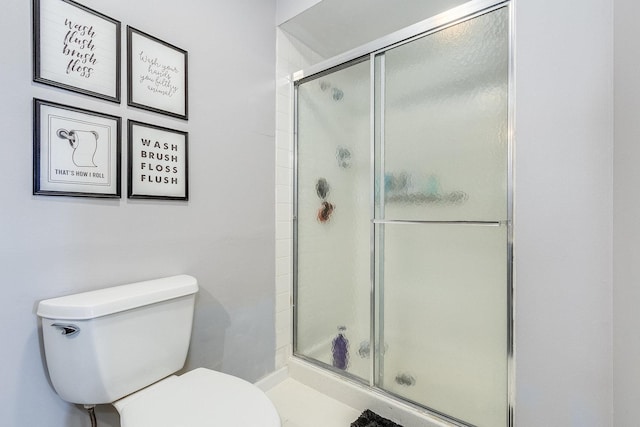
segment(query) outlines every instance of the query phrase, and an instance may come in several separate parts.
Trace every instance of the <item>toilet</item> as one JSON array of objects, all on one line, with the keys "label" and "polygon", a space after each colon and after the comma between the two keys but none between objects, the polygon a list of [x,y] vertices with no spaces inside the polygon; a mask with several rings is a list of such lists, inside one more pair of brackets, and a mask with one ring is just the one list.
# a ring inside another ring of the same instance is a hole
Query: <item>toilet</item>
[{"label": "toilet", "polygon": [[198,290],[197,279],[186,274],[171,277],[135,283],[41,301],[36,312],[41,319],[46,362],[53,387],[63,400],[88,407],[99,404],[112,404],[120,414],[121,427],[281,427],[277,411],[266,395],[254,385],[242,379],[205,368],[198,368],[180,375],[174,374],[184,366],[191,335],[195,297]]}]

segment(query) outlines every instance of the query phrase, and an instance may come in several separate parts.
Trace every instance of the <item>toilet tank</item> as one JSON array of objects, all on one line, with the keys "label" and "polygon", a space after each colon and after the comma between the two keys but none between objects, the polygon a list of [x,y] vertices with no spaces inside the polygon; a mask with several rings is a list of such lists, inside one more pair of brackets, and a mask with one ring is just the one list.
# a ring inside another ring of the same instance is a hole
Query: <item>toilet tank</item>
[{"label": "toilet tank", "polygon": [[46,362],[53,387],[61,398],[72,403],[88,405],[110,403],[151,384],[181,369],[185,362],[191,334],[195,296],[198,290],[197,279],[186,274],[171,277],[135,283],[45,300],[39,303],[37,313],[42,319],[42,330]]}]

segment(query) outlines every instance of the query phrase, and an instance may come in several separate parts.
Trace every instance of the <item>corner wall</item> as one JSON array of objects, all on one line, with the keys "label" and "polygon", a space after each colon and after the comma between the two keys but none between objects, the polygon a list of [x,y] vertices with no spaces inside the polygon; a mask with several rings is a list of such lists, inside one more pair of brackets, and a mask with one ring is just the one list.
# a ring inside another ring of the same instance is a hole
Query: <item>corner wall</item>
[{"label": "corner wall", "polygon": [[276,20],[275,24],[279,25],[294,17],[305,10],[320,2],[322,0],[278,0],[277,3],[276,16]]},{"label": "corner wall", "polygon": [[[48,382],[35,311],[38,300],[104,287],[182,273],[193,274],[199,282],[193,337],[187,367],[206,366],[253,381],[274,370],[275,333],[274,328],[274,242],[275,50],[275,1],[250,1],[172,2],[165,0],[110,1],[84,0],[80,2],[122,22],[122,87],[124,100],[120,105],[32,83],[31,1],[6,0],[0,18],[0,38],[4,39],[0,61],[0,122],[3,132],[1,179],[3,192],[0,208],[0,268],[3,274],[0,320],[6,332],[0,355],[0,425],[13,426],[82,427],[89,423],[84,409],[62,402]],[[32,100],[33,96],[123,117],[123,198],[119,200],[32,196]],[[126,25],[130,25],[189,51],[190,118],[188,122],[126,107]],[[190,200],[186,202],[131,200],[126,199],[126,118],[189,131]],[[106,406],[99,408],[98,419],[101,427],[119,426],[117,414]]]},{"label": "corner wall", "polygon": [[630,0],[614,0],[615,16],[615,106],[614,197],[614,337],[614,426],[619,427],[636,427],[640,418],[640,387],[640,336],[638,332],[640,299],[640,271],[638,267],[638,255],[640,251],[640,169],[638,165],[640,158],[640,121],[638,117],[640,110],[640,56],[640,40],[636,17],[640,16],[640,4]]},{"label": "corner wall", "polygon": [[292,85],[291,74],[319,62],[322,58],[308,47],[288,35],[280,29],[277,29],[277,58],[276,75],[277,79],[276,100],[276,208],[276,312],[275,316],[276,338],[276,369],[286,366],[288,357],[292,352],[292,313],[291,309],[292,297],[292,245],[293,175],[293,150]]},{"label": "corner wall", "polygon": [[611,0],[588,0],[579,3],[530,0],[515,0],[516,51],[515,255],[516,313],[516,427],[556,426],[593,427],[612,426],[612,381],[613,357],[612,353],[613,173],[613,21]]}]

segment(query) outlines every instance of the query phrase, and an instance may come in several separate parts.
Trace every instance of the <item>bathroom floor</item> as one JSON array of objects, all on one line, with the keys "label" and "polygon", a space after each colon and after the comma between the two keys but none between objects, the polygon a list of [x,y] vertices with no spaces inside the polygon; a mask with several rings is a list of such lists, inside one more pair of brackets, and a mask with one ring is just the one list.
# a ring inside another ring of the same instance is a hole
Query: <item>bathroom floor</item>
[{"label": "bathroom floor", "polygon": [[268,396],[274,403],[280,415],[282,422],[282,427],[347,427],[360,416],[361,412],[323,394],[291,378],[287,378],[266,392]]}]

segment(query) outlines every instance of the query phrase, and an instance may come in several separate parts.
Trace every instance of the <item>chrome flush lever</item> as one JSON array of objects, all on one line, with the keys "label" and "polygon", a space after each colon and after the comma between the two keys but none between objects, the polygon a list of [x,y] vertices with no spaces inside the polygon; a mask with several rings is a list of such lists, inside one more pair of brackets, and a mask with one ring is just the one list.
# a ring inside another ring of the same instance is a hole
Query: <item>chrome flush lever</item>
[{"label": "chrome flush lever", "polygon": [[78,326],[70,324],[64,324],[57,323],[50,325],[53,327],[58,328],[61,332],[61,334],[70,337],[77,335],[80,331],[80,329]]}]

